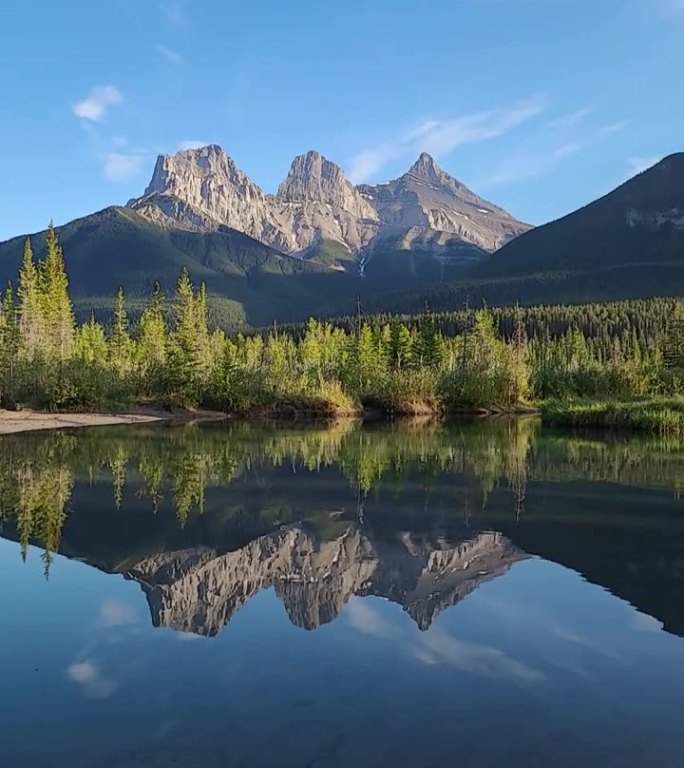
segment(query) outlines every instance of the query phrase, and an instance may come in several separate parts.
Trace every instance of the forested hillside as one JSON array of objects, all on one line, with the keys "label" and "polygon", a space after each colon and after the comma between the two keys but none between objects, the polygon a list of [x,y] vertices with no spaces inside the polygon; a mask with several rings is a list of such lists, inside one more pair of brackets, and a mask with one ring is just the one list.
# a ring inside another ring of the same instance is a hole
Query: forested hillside
[{"label": "forested hillside", "polygon": [[[310,319],[306,326],[231,337],[209,325],[205,284],[196,289],[186,271],[181,272],[173,296],[167,298],[158,286],[153,290],[137,323],[130,322],[123,289],[118,291],[110,319],[105,326],[92,317],[79,325],[75,321],[61,249],[55,230],[49,230],[42,256],[37,261],[27,240],[16,293],[6,290],[0,314],[0,403],[9,406],[25,404],[46,408],[119,407],[132,403],[187,407],[202,406],[235,412],[306,413],[324,415],[355,414],[369,406],[387,414],[432,414],[472,408],[508,408],[550,398],[604,398],[641,399],[677,395],[684,380],[684,307],[680,301],[664,300],[573,307],[482,309],[444,315],[425,311],[416,317],[361,316],[329,324]],[[684,430],[684,406],[679,402],[666,405],[671,425]],[[654,425],[647,405],[646,420],[635,425]]]}]

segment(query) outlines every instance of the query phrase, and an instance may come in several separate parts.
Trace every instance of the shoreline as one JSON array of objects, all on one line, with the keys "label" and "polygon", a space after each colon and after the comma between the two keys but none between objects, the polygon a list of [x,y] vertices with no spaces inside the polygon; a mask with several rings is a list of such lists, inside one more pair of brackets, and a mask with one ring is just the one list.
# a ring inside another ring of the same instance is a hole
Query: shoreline
[{"label": "shoreline", "polygon": [[15,411],[0,410],[0,436],[38,431],[104,426],[155,424],[187,424],[200,421],[219,421],[229,418],[227,414],[207,411],[177,411],[169,412],[153,409],[133,409],[120,413],[94,412],[57,412],[53,413],[27,410]]}]

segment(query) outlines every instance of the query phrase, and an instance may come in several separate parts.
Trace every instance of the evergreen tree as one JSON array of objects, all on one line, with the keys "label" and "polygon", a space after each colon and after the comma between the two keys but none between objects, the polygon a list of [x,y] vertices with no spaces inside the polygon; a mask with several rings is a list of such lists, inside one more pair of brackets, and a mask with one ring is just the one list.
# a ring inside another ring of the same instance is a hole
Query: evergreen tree
[{"label": "evergreen tree", "polygon": [[411,336],[409,329],[399,319],[395,318],[390,325],[389,356],[390,366],[395,370],[400,370],[411,364],[412,349]]},{"label": "evergreen tree", "polygon": [[676,306],[667,319],[663,349],[663,362],[666,368],[671,369],[684,369],[684,304],[677,302]]},{"label": "evergreen tree", "polygon": [[19,330],[12,286],[8,284],[0,308],[0,407],[15,407],[15,380],[17,356],[19,345]]},{"label": "evergreen tree", "polygon": [[206,313],[206,289],[202,286],[197,297],[186,268],[181,273],[177,284],[173,309],[174,327],[171,339],[172,371],[177,387],[179,395],[190,403],[196,403],[199,396],[200,384],[206,380],[212,364],[209,358],[209,338]]},{"label": "evergreen tree", "polygon": [[103,368],[106,364],[108,355],[108,347],[104,329],[101,324],[97,322],[91,313],[90,319],[78,328],[75,341],[75,354],[77,358],[90,365],[96,365]]},{"label": "evergreen tree", "polygon": [[46,253],[44,259],[38,264],[38,283],[46,349],[48,356],[62,362],[68,358],[73,350],[75,321],[72,304],[68,292],[68,283],[62,251],[52,223],[50,224],[46,238]]},{"label": "evergreen tree", "polygon": [[120,286],[116,294],[114,306],[112,328],[109,344],[111,365],[115,373],[119,378],[123,378],[131,371],[131,360],[132,344],[128,329],[128,317],[125,305],[125,299],[123,290]]},{"label": "evergreen tree", "polygon": [[19,318],[20,352],[28,361],[32,360],[40,353],[45,351],[45,332],[41,302],[41,294],[38,275],[30,240],[27,238],[24,245],[23,258],[19,274],[19,280],[17,293],[19,302]]},{"label": "evergreen tree", "polygon": [[143,380],[149,392],[160,391],[162,386],[163,372],[168,358],[168,334],[164,312],[164,299],[159,283],[156,283],[151,297],[139,320],[137,345],[138,365]]}]

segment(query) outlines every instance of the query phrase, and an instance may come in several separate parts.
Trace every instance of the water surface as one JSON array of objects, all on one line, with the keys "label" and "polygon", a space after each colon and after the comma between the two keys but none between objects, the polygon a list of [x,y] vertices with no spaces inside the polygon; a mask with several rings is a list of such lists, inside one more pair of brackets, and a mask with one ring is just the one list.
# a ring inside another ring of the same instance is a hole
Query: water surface
[{"label": "water surface", "polygon": [[621,766],[681,766],[684,743],[680,720],[684,705],[684,504],[679,497],[684,451],[663,441],[544,433],[533,419],[438,427],[404,425],[367,429],[348,424],[325,429],[270,429],[236,425],[122,427],[21,435],[0,438],[0,719],[0,765],[47,766],[412,766]]}]

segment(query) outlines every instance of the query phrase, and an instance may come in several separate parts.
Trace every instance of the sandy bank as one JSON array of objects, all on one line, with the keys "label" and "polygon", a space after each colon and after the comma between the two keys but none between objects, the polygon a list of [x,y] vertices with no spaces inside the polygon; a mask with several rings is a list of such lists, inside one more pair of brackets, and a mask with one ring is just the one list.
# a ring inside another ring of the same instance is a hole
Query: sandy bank
[{"label": "sandy bank", "polygon": [[45,413],[26,411],[0,411],[0,434],[9,434],[28,431],[93,426],[100,426],[147,423],[161,420],[161,416],[146,414],[108,414],[86,413]]}]

